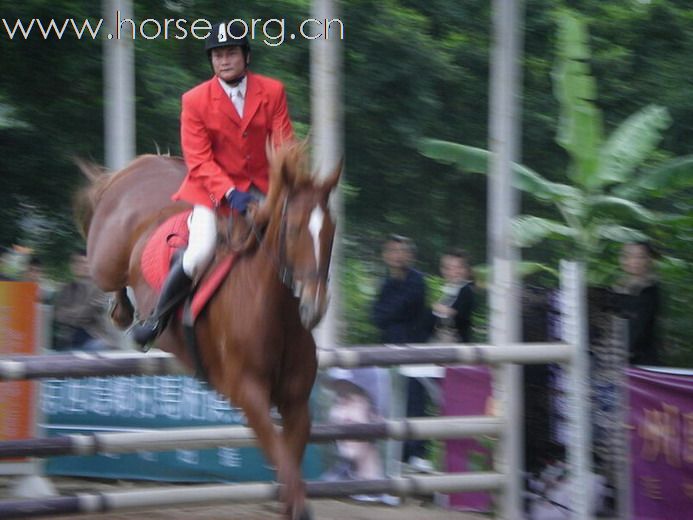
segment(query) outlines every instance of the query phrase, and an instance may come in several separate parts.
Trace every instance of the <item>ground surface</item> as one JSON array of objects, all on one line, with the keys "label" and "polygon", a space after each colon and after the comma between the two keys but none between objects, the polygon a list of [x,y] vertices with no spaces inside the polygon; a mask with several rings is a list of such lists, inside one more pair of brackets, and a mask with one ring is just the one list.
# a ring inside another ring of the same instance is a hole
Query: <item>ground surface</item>
[{"label": "ground surface", "polygon": [[[341,500],[325,499],[311,501],[315,520],[489,520],[491,516],[446,510],[434,504],[430,499],[418,498],[408,498],[399,506],[394,507],[390,506],[358,503],[350,499]],[[279,503],[274,502],[258,504],[235,504],[227,506],[183,507],[171,509],[143,510],[105,514],[63,516],[58,518],[69,520],[134,520],[138,519],[155,520],[282,520]],[[94,492],[138,489],[151,484],[131,482],[111,482],[72,478],[53,478],[53,483],[61,495],[73,495],[81,492],[94,493]],[[0,480],[0,499],[8,499],[10,481],[6,478]],[[40,517],[46,519],[51,517]]]}]

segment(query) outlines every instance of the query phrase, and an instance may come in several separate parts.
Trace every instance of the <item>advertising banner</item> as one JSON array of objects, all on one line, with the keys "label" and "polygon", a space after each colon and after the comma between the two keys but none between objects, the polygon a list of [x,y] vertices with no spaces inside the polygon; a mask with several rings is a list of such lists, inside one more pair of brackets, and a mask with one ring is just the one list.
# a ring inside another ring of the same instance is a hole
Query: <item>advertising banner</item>
[{"label": "advertising banner", "polygon": [[[10,357],[36,354],[37,315],[36,311],[37,285],[29,282],[0,282],[0,356]],[[33,436],[35,419],[34,414],[35,385],[30,382],[0,382],[0,440],[4,441],[21,439]]]},{"label": "advertising banner", "polygon": [[[46,423],[44,427],[47,435],[112,431],[121,432],[155,430],[167,428],[203,427],[229,425],[247,425],[245,417],[241,410],[230,405],[227,400],[194,378],[182,376],[130,376],[126,377],[98,377],[82,379],[52,379],[43,381],[41,407]],[[49,459],[45,467],[48,474],[57,475],[156,480],[175,482],[238,481],[259,481],[274,480],[274,472],[257,448],[222,448],[206,450],[178,450],[171,452],[144,452],[83,457],[68,456]],[[309,446],[305,454],[303,469],[305,478],[315,478],[320,472],[320,461],[314,446]]]},{"label": "advertising banner", "polygon": [[628,372],[630,388],[629,424],[631,433],[631,488],[633,511],[633,518],[637,520],[648,520],[689,518],[693,509],[693,375],[675,375],[631,368]]},{"label": "advertising banner", "polygon": [[[492,401],[491,373],[487,367],[470,366],[448,367],[443,382],[443,415],[452,416],[486,415],[491,413]],[[480,437],[475,439],[463,439],[446,442],[445,461],[445,471],[452,472],[490,471],[492,467],[492,457],[494,438]],[[450,507],[463,510],[486,512],[491,510],[491,495],[486,492],[452,493],[449,498]]]}]

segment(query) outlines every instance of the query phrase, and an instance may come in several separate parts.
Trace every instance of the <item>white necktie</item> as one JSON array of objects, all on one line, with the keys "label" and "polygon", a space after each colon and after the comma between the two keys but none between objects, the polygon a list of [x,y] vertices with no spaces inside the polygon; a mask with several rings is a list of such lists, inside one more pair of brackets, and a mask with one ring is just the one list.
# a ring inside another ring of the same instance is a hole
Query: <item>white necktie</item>
[{"label": "white necktie", "polygon": [[231,100],[240,118],[243,118],[244,99],[240,88],[235,88],[231,90]]}]

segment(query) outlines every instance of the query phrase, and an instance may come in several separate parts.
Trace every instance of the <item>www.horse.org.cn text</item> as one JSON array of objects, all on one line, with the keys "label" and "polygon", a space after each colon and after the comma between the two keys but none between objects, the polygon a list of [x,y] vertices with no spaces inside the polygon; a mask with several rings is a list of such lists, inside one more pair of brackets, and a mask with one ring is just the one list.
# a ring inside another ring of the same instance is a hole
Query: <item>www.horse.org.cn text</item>
[{"label": "www.horse.org.cn text", "polygon": [[[206,19],[166,18],[162,20],[147,18],[139,21],[123,16],[120,11],[116,11],[112,31],[108,32],[108,24],[103,18],[94,20],[67,18],[62,20],[33,18],[29,19],[1,19],[0,37],[16,40],[40,39],[51,40],[72,37],[89,40],[106,39],[182,40],[190,38],[203,41],[210,35],[213,23]],[[320,19],[308,18],[301,21],[292,29],[287,28],[286,18],[254,18],[249,20],[237,19],[230,20],[227,24],[242,32],[229,38],[239,38],[247,37],[251,42],[261,42],[269,46],[278,46],[290,40],[304,39],[308,40],[323,39],[344,39],[344,25],[340,18],[328,19]]]}]

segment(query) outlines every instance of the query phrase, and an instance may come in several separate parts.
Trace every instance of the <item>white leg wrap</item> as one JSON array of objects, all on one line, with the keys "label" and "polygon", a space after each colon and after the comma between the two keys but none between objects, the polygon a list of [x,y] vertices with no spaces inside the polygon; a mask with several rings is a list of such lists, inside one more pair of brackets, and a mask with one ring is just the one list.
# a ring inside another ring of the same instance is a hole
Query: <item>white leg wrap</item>
[{"label": "white leg wrap", "polygon": [[217,240],[216,218],[213,210],[204,206],[196,205],[193,210],[189,218],[188,224],[189,228],[189,244],[183,256],[183,269],[188,276],[194,280],[200,275],[209,264],[213,257]]}]

